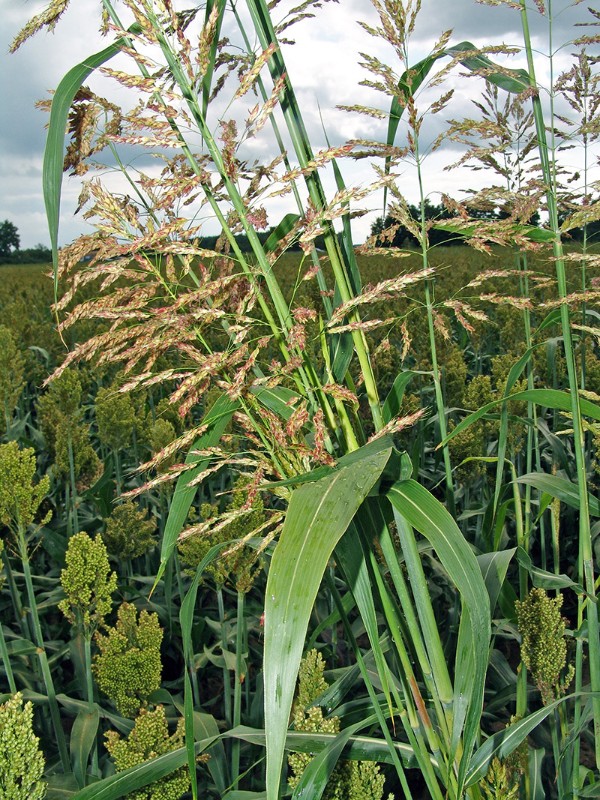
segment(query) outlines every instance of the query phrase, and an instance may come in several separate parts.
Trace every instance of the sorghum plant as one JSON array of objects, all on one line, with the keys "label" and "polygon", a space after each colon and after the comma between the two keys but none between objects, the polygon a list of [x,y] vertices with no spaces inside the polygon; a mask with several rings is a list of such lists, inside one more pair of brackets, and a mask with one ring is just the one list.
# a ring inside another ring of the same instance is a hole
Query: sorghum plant
[{"label": "sorghum plant", "polygon": [[[588,643],[594,688],[598,677],[597,617],[580,416],[557,208],[523,6],[529,70],[501,68],[489,59],[509,52],[499,45],[477,51],[469,42],[451,45],[451,32],[443,33],[425,60],[411,64],[409,47],[421,3],[372,0],[376,23],[364,25],[368,33],[390,45],[399,70],[365,54],[369,87],[385,94],[390,110],[355,108],[390,123],[386,143],[357,141],[313,150],[285,62],[284,30],[320,6],[307,0],[276,25],[273,3],[246,0],[246,21],[224,0],[183,11],[170,0],[101,0],[103,30],[112,44],[76,68],[59,87],[52,102],[46,181],[51,234],[56,245],[65,128],[71,133],[65,166],[81,174],[107,150],[128,183],[127,195],[112,191],[99,170],[84,186],[80,206],[97,229],[56,254],[56,281],[67,288],[56,304],[62,332],[80,321],[100,321],[103,327],[73,348],[57,372],[58,377],[78,362],[120,366],[123,391],[159,386],[191,426],[140,467],[156,475],[131,496],[178,479],[162,539],[157,584],[168,571],[178,540],[210,531],[214,537],[253,510],[252,499],[184,527],[200,486],[226,469],[249,478],[249,498],[264,493],[261,512],[224,557],[264,554],[268,562],[264,602],[263,711],[253,714],[259,732],[241,727],[242,650],[236,650],[236,692],[231,713],[231,785],[236,791],[243,780],[239,739],[266,740],[266,798],[278,799],[297,674],[323,576],[334,603],[331,616],[342,628],[370,710],[338,734],[349,738],[365,726],[371,760],[387,760],[405,797],[414,797],[413,769],[433,800],[479,798],[490,762],[501,781],[498,767],[555,708],[552,704],[528,716],[522,679],[517,690],[520,719],[487,738],[484,704],[492,628],[491,610],[502,603],[514,617],[514,602],[509,589],[499,595],[513,553],[475,553],[449,511],[455,508],[454,479],[446,439],[446,410],[436,337],[451,338],[447,316],[482,322],[482,313],[454,297],[437,303],[428,235],[437,221],[427,220],[418,93],[435,65],[447,61],[431,82],[435,89],[458,64],[508,91],[531,98],[547,206],[551,219],[549,230],[533,233],[526,223],[535,204],[513,204],[509,217],[492,226],[466,218],[457,205],[454,225],[487,253],[491,243],[534,247],[537,237],[554,243],[560,312],[571,397],[544,396],[548,404],[571,410],[575,435],[582,545],[578,579],[587,593]],[[407,375],[400,373],[386,398],[380,397],[367,332],[397,326],[409,338],[406,312],[380,318],[373,311],[382,301],[409,301],[408,290],[425,280],[424,298],[447,509],[414,478],[411,460],[397,449],[394,437],[423,417],[423,409],[400,416]],[[116,628],[96,637],[100,653],[94,664],[98,683],[122,712],[133,716],[160,682],[160,627],[155,617],[123,603]],[[352,219],[371,193],[383,189],[394,198],[393,213],[421,243],[420,265],[363,287],[352,239]],[[181,607],[185,676],[186,745],[193,797],[198,795],[195,761],[194,707],[191,675],[195,674],[194,606],[202,573],[226,545],[219,541],[202,557]],[[315,282],[314,306],[299,303],[297,290],[285,295],[277,273],[278,261],[293,243],[303,250],[293,285]],[[321,742],[325,751],[316,778],[309,765],[295,788],[297,798],[317,781],[316,796],[324,793],[340,740],[333,735]],[[123,110],[82,85],[96,67],[138,100]],[[381,159],[371,186],[347,187],[339,164],[349,155]],[[417,165],[421,218],[415,222],[398,187],[397,169],[407,157]],[[272,130],[277,144],[281,125],[286,127],[290,152],[282,145],[263,163],[250,163],[247,142]],[[449,633],[436,615],[435,590],[426,580],[430,562],[441,572],[453,612]],[[54,25],[68,3],[56,0],[15,39],[15,48],[40,29]],[[127,166],[128,147],[141,147],[160,160],[160,170],[135,171]],[[273,200],[292,192],[298,212],[275,217]],[[214,251],[203,247],[205,217],[220,230]],[[513,502],[517,542],[527,551],[518,496]],[[329,168],[336,182],[336,192],[329,198],[320,177]],[[443,111],[453,98],[442,88],[430,110]],[[236,586],[240,626],[248,580]],[[408,119],[405,144],[395,143],[400,120]],[[501,406],[520,375],[510,369]],[[530,390],[511,395],[511,403],[532,399]],[[520,566],[519,589],[526,589],[527,569]],[[243,251],[238,234],[245,236],[251,253]],[[118,70],[105,65],[119,53]],[[498,480],[493,507],[501,500]],[[320,236],[325,256],[314,246]],[[505,458],[497,454],[500,476]]]}]

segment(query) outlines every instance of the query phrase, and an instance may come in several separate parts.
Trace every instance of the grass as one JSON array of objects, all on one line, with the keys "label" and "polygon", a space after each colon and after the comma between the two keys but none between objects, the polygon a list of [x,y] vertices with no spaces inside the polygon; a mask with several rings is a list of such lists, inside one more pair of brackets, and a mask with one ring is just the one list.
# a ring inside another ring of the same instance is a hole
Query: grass
[{"label": "grass", "polygon": [[[478,50],[443,36],[418,65],[409,59],[416,6],[373,2],[382,25],[366,32],[391,44],[397,61],[391,68],[365,55],[371,85],[390,110],[387,141],[359,144],[380,169],[370,193],[385,192],[392,226],[409,226],[421,248],[397,260],[383,254],[378,239],[354,250],[351,212],[367,195],[343,182],[345,146],[316,152],[309,139],[270,8],[263,0],[247,0],[247,23],[216,0],[185,18],[153,0],[118,7],[101,0],[118,41],[69,72],[54,95],[45,168],[45,200],[56,242],[65,126],[70,132],[69,164],[78,169],[106,148],[132,189],[128,196],[114,195],[99,180],[89,184],[87,210],[97,229],[55,255],[56,315],[69,352],[53,330],[46,287],[32,277],[2,299],[6,342],[18,351],[0,370],[5,426],[0,462],[8,476],[15,440],[48,482],[38,518],[19,522],[21,497],[34,489],[7,478],[3,522],[19,539],[6,549],[2,655],[7,686],[36,701],[35,729],[43,738],[49,796],[117,798],[141,789],[145,797],[327,797],[338,785],[346,796],[436,798],[586,797],[597,793],[599,758],[594,548],[597,544],[600,366],[593,310],[598,262],[584,235],[583,250],[562,248],[561,233],[594,220],[598,202],[571,192],[558,183],[559,140],[545,141],[545,117],[537,87],[525,6],[522,11],[527,71],[501,66],[502,48]],[[487,82],[485,121],[454,122],[450,129],[475,161],[497,168],[505,181],[457,206],[445,228],[468,236],[477,249],[431,247],[419,109],[424,87],[439,91],[436,109],[451,103],[440,84],[449,58]],[[124,111],[79,88],[92,69],[106,63],[124,47],[133,73],[115,79],[142,93],[145,115]],[[289,137],[290,151],[251,167],[239,158],[245,140],[271,127]],[[163,152],[164,171],[158,183],[127,168],[127,145],[142,142]],[[274,188],[293,186],[299,211],[274,222],[270,238],[259,238]],[[413,164],[422,189],[421,220],[411,220],[393,173]],[[208,214],[223,231],[214,254],[202,251],[197,220]],[[60,4],[54,3],[22,32],[14,46],[59,18]],[[312,647],[321,653],[329,671],[306,689]],[[227,98],[229,118],[212,125],[213,90]],[[284,777],[289,750],[316,756],[292,761],[293,787]],[[551,217],[545,229],[529,224],[544,202]],[[330,169],[338,192],[327,198],[321,170]],[[245,94],[254,88],[261,100],[248,119]],[[45,656],[38,672],[31,661],[35,645]],[[253,252],[242,252],[235,233],[244,233]],[[587,129],[572,128],[569,139],[586,141]],[[504,213],[487,219],[490,204]],[[285,252],[298,241],[303,254]]]}]

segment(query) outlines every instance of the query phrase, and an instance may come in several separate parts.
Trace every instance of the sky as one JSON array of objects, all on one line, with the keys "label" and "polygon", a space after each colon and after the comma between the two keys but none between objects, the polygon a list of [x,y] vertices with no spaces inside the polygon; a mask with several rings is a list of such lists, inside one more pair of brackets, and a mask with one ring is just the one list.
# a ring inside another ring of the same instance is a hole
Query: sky
[{"label": "sky", "polygon": [[[108,44],[98,33],[100,0],[73,0],[53,33],[43,32],[24,43],[16,54],[8,54],[10,42],[29,18],[47,6],[36,0],[0,0],[0,156],[0,221],[7,219],[18,227],[22,249],[49,243],[41,180],[47,114],[35,108],[35,101],[46,97],[72,66]],[[315,20],[306,20],[291,30],[297,44],[284,47],[284,55],[314,147],[324,146],[323,127],[332,143],[340,143],[349,138],[372,136],[385,140],[385,124],[337,110],[336,105],[360,103],[383,106],[380,97],[358,83],[369,75],[360,67],[360,52],[369,52],[399,70],[392,53],[373,40],[356,21],[376,22],[370,0],[341,0],[324,4]],[[519,45],[522,41],[519,13],[504,6],[486,6],[471,0],[423,0],[411,48],[412,63],[426,55],[437,37],[445,30],[453,29],[450,44],[468,40],[477,45],[498,44]],[[461,171],[445,172],[443,166],[461,155],[455,147],[445,147],[428,157],[425,166],[425,192],[437,203],[442,191],[457,197],[457,187],[482,186],[483,174]],[[446,113],[434,118],[424,137],[431,139],[444,128],[447,119],[474,115],[471,101],[479,96],[482,82],[453,76],[444,84],[456,90]],[[64,178],[59,239],[61,246],[90,230],[88,223],[74,213],[80,189],[79,178]],[[573,27],[573,22],[590,20],[585,2],[574,6],[554,0],[553,38],[556,43],[566,42],[586,31]],[[365,162],[343,162],[346,185],[364,185],[375,179],[371,167]],[[372,221],[381,211],[381,196],[371,199],[371,212],[356,222],[354,241],[362,241],[369,232]],[[418,199],[418,185],[415,171],[408,166],[400,175],[402,190],[411,203]],[[534,43],[542,52],[547,50],[547,22],[532,13]],[[556,69],[566,68],[573,48],[566,46],[557,52]],[[285,201],[277,201],[270,220],[274,225],[286,211]],[[547,59],[540,58],[536,70],[541,83],[548,77]],[[266,157],[269,145],[256,141],[250,154]],[[512,56],[509,66],[525,66],[523,55]],[[332,181],[325,182],[330,193],[335,192]],[[217,106],[213,120],[216,125],[220,110]],[[578,156],[575,151],[567,156],[576,161]],[[283,7],[296,5],[283,0]],[[181,7],[195,4],[186,0]],[[205,233],[213,233],[209,223]]]}]

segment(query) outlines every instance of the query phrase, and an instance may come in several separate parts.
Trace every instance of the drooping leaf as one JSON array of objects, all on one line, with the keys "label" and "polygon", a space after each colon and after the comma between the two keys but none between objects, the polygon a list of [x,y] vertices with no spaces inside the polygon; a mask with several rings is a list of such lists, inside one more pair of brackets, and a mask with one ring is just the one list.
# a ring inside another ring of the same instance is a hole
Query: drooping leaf
[{"label": "drooping leaf", "polygon": [[[580,503],[578,486],[567,479],[557,475],[549,474],[548,473],[531,473],[518,477],[517,482],[533,486],[537,489],[548,494],[573,508],[579,509]],[[588,494],[589,513],[593,516],[600,517],[600,501],[593,494]]]},{"label": "drooping leaf", "polygon": [[364,724],[360,722],[343,730],[309,762],[292,794],[292,800],[301,800],[301,798],[308,797],[312,800],[320,800],[335,767],[352,734]]},{"label": "drooping leaf", "polygon": [[[88,786],[73,794],[73,800],[118,800],[128,794],[144,787],[165,777],[186,764],[187,757],[186,748],[182,747],[137,766],[125,770]],[[195,751],[197,756],[213,744],[215,739],[211,739],[196,743]]]},{"label": "drooping leaf", "polygon": [[404,394],[409,383],[414,376],[419,373],[414,371],[408,370],[398,374],[386,398],[383,408],[383,419],[386,424],[399,414]]},{"label": "drooping leaf", "polygon": [[[409,96],[415,94],[426,79],[438,59],[445,58],[459,58],[461,65],[472,72],[485,71],[485,79],[491,83],[509,92],[519,94],[532,85],[528,72],[522,69],[512,70],[507,70],[496,65],[486,56],[482,54],[473,54],[477,47],[466,40],[429,56],[412,66],[400,77],[398,87],[401,91]],[[396,96],[392,100],[389,117],[387,137],[387,143],[390,147],[394,145],[399,124],[406,107]],[[389,171],[389,159],[386,159],[386,172]],[[387,194],[384,189],[384,207]],[[459,57],[464,54],[463,58]]]},{"label": "drooping leaf", "polygon": [[275,251],[279,243],[293,228],[296,223],[300,220],[299,214],[287,213],[280,222],[271,232],[264,245],[265,252],[269,253]]},{"label": "drooping leaf", "polygon": [[524,548],[518,546],[516,556],[518,563],[528,572],[535,587],[556,590],[564,588],[570,588],[578,594],[586,594],[584,587],[580,584],[574,581],[565,574],[556,574],[535,566],[532,561],[531,558]]},{"label": "drooping leaf", "polygon": [[[510,395],[510,397],[496,400],[486,404],[460,421],[439,446],[442,446],[500,404],[509,401],[520,401],[531,402],[548,408],[571,412],[572,408],[572,401],[568,392],[552,389],[528,389]],[[600,422],[600,406],[584,398],[580,398],[579,401],[582,414]]]},{"label": "drooping leaf", "polygon": [[[344,751],[344,759],[351,760],[366,760],[389,764],[393,764],[393,757],[388,745],[384,740],[362,735],[350,737],[347,747]],[[334,734],[288,731],[285,742],[285,750],[315,754],[319,752],[330,744],[335,738]],[[229,737],[235,737],[259,746],[266,746],[266,734],[264,730],[252,728],[245,726],[239,726],[224,734]],[[416,764],[413,750],[406,742],[394,742],[394,749],[405,767],[414,768]],[[376,723],[376,716],[370,719],[370,724]]]},{"label": "drooping leaf", "polygon": [[465,786],[469,787],[477,783],[486,773],[492,758],[496,757],[501,761],[512,753],[528,735],[532,731],[542,722],[562,703],[574,697],[574,695],[568,695],[555,701],[524,718],[510,725],[505,729],[488,738],[484,743],[472,756],[466,778]]},{"label": "drooping leaf", "polygon": [[501,590],[505,580],[508,567],[512,558],[515,554],[516,548],[511,549],[481,554],[476,557],[478,563],[481,570],[490,600],[490,611],[493,614]]}]

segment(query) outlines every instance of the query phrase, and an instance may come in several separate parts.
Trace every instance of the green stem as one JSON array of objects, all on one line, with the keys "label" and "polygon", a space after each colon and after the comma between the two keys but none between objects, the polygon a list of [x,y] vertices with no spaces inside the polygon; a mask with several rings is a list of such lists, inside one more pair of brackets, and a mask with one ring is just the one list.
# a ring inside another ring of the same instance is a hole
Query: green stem
[{"label": "green stem", "polygon": [[[91,639],[91,633],[84,632],[84,661],[86,677],[86,698],[91,711],[94,707],[94,686],[92,672]],[[95,741],[92,751],[91,758],[91,769],[92,775],[100,777],[98,765],[98,750],[97,741]]]},{"label": "green stem", "polygon": [[45,648],[44,641],[37,609],[37,605],[30,568],[26,540],[25,531],[19,526],[18,535],[18,540],[29,604],[29,608],[33,629],[35,643],[38,649],[38,656],[47,696],[55,736],[58,747],[62,768],[65,773],[71,772],[71,766],[64,732],[61,721],[60,714],[56,698],[56,694]]},{"label": "green stem", "polygon": [[8,652],[2,624],[0,624],[0,657],[2,661],[9,686],[11,694],[16,694],[17,690]]},{"label": "green stem", "polygon": [[[438,422],[441,441],[445,441],[447,434],[446,411],[441,384],[433,315],[434,305],[433,300],[434,284],[432,280],[426,279],[425,284],[425,299],[427,314],[429,339]],[[414,147],[414,156],[416,161],[420,200],[420,223],[421,233],[420,238],[422,267],[425,271],[429,267],[427,229],[425,211],[425,198],[419,149],[419,138],[418,133],[416,129],[413,133]],[[446,501],[448,509],[454,518],[456,518],[453,476],[448,445],[444,444],[442,448],[446,485]]]},{"label": "green stem", "polygon": [[[233,710],[233,726],[236,727],[241,724],[241,708],[242,686],[245,679],[244,670],[245,619],[244,615],[245,607],[245,592],[237,591],[237,620],[234,687]],[[232,743],[232,790],[236,789],[239,783],[240,767],[240,749],[241,743],[239,739],[234,739]]]},{"label": "green stem", "polygon": [[[248,7],[262,48],[266,49],[271,44],[278,46],[268,64],[273,80],[285,79],[282,94],[282,110],[300,167],[304,169],[314,158],[300,109],[292,87],[268,9],[263,0],[248,0]],[[352,330],[352,338],[363,376],[365,388],[376,431],[384,425],[377,387],[370,359],[368,346],[363,330]],[[342,303],[350,301],[353,295],[347,266],[331,221],[323,220],[324,241]],[[327,205],[324,191],[317,171],[314,170],[304,177],[310,198],[317,212],[325,210]],[[350,322],[360,322],[360,315],[355,311],[348,315]]]},{"label": "green stem", "polygon": [[[223,680],[223,689],[224,711],[225,721],[228,727],[232,727],[232,714],[231,691],[229,672],[225,663],[222,668]],[[225,619],[225,611],[223,594],[223,590],[220,586],[217,590],[217,596],[219,619],[221,630],[220,640],[224,649],[228,647],[228,642],[227,623]]]},{"label": "green stem", "polygon": [[[580,503],[579,518],[579,545],[578,578],[583,584],[589,596],[586,611],[588,626],[588,647],[591,687],[593,692],[600,693],[600,633],[596,595],[585,458],[585,442],[579,398],[577,369],[572,340],[565,262],[558,217],[556,175],[554,160],[550,156],[546,135],[546,125],[539,93],[535,93],[532,99],[538,145],[544,180],[547,186],[546,197],[550,229],[554,232],[553,253],[555,264],[559,297],[561,301],[560,311],[562,335],[564,344],[571,403],[573,442],[577,472],[577,483]],[[537,85],[526,2],[521,0],[521,17],[531,84],[536,89]],[[592,700],[593,708],[596,766],[600,769],[600,696],[596,695]],[[554,125],[553,119],[549,125],[552,130]]]},{"label": "green stem", "polygon": [[12,603],[16,619],[20,628],[22,636],[26,639],[31,641],[33,637],[30,628],[29,622],[22,604],[20,593],[17,586],[8,554],[4,548],[2,554],[2,558],[4,569],[8,583]]},{"label": "green stem", "polygon": [[[395,768],[405,796],[408,800],[412,800],[413,796],[407,782],[405,771],[401,761],[397,754],[378,698],[373,687],[369,673],[360,649],[356,641],[352,628],[345,611],[342,599],[338,591],[332,576],[326,571],[325,575],[327,584],[337,608],[345,630],[347,641],[354,654],[371,700],[372,706],[393,758]],[[429,758],[425,758],[431,769],[423,771],[425,779],[432,792],[432,799],[437,800],[443,800],[432,769]],[[404,724],[406,720],[406,712],[400,708],[400,713]],[[410,729],[410,725],[406,723],[405,728]]]}]

